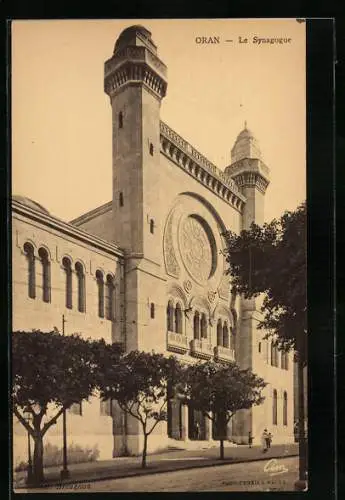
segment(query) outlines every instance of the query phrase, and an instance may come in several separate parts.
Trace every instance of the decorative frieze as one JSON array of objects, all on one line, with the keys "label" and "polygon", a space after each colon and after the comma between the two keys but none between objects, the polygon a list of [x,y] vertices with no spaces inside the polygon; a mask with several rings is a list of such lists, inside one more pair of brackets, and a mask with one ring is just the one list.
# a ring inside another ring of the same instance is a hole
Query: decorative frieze
[{"label": "decorative frieze", "polygon": [[216,346],[214,349],[214,355],[216,360],[225,361],[235,361],[235,353],[234,349],[227,348],[222,346]]},{"label": "decorative frieze", "polygon": [[235,181],[231,177],[220,170],[204,156],[200,153],[166,124],[160,121],[160,130],[161,152],[176,164],[188,173],[238,211],[241,212],[246,199],[239,189]]},{"label": "decorative frieze", "polygon": [[186,336],[179,333],[168,331],[167,334],[167,349],[174,352],[181,353],[186,353],[188,349],[188,345],[187,338]]},{"label": "decorative frieze", "polygon": [[209,340],[207,339],[200,340],[198,339],[193,339],[190,343],[190,353],[191,355],[200,359],[210,359],[213,355],[213,350]]}]

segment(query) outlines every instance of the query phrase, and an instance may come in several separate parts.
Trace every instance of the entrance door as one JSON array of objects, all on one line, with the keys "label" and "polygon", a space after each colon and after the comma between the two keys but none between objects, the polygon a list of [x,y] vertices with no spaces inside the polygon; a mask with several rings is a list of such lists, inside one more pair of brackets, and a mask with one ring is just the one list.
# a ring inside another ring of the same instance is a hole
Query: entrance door
[{"label": "entrance door", "polygon": [[188,435],[189,439],[194,440],[206,440],[206,433],[205,418],[200,410],[197,410],[190,406],[188,408],[188,418],[189,422],[188,429]]}]

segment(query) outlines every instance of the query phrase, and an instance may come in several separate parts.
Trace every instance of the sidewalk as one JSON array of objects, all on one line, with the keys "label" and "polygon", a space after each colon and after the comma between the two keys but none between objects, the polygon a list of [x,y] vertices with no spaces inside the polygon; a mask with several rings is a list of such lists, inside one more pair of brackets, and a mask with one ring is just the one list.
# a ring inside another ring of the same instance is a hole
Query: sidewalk
[{"label": "sidewalk", "polygon": [[[158,473],[198,467],[218,466],[223,464],[247,462],[262,460],[268,460],[272,458],[281,458],[298,455],[298,444],[292,444],[288,445],[273,445],[267,453],[263,453],[261,447],[255,445],[250,449],[246,445],[234,447],[225,448],[225,460],[219,460],[219,448],[213,448],[198,450],[188,450],[168,451],[163,453],[147,455],[147,469],[141,469],[141,457],[118,457],[111,460],[74,464],[69,464],[70,479],[60,481],[61,466],[45,468],[45,483],[41,487],[65,484],[74,484],[80,482],[88,482],[100,480],[105,480]],[[26,471],[14,473],[14,489],[27,488],[25,483],[26,477]]]}]

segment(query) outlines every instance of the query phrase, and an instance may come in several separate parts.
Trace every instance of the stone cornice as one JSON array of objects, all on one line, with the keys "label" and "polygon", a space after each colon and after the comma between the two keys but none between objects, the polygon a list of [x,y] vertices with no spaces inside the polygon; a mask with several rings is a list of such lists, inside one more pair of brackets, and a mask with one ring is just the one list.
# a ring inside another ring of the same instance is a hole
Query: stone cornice
[{"label": "stone cornice", "polygon": [[265,193],[269,183],[269,181],[263,177],[258,173],[252,172],[244,172],[239,174],[234,177],[236,180],[237,184],[241,187],[256,187],[260,192]]},{"label": "stone cornice", "polygon": [[269,182],[270,170],[260,159],[250,158],[244,158],[226,167],[226,171],[229,176],[234,179],[239,187],[256,187],[260,192],[265,193],[270,181]]},{"label": "stone cornice", "polygon": [[246,200],[245,196],[240,191],[234,180],[224,173],[167,125],[161,121],[160,124],[160,132],[161,152],[172,161],[203,185],[213,192],[224,201],[241,213]]},{"label": "stone cornice", "polygon": [[85,213],[74,219],[68,222],[71,224],[77,226],[81,224],[85,223],[99,216],[112,210],[112,201],[110,201],[90,211]]},{"label": "stone cornice", "polygon": [[104,91],[111,97],[117,93],[124,86],[132,83],[141,83],[154,94],[157,98],[161,99],[165,96],[167,87],[166,76],[166,67],[159,58],[145,47],[127,47],[115,53],[113,57],[105,62],[104,71]]},{"label": "stone cornice", "polygon": [[61,220],[28,207],[12,199],[12,213],[31,220],[49,228],[55,230],[80,241],[88,245],[96,248],[117,257],[122,258],[124,256],[123,252],[120,248],[113,244],[78,228]]}]

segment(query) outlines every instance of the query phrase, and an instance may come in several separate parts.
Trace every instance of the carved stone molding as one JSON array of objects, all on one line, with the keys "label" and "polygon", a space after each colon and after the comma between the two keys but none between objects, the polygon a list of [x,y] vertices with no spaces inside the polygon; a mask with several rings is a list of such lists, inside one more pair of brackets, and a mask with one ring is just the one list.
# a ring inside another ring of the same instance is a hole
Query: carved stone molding
[{"label": "carved stone molding", "polygon": [[180,268],[176,256],[173,241],[173,213],[169,217],[166,227],[164,235],[164,240],[163,244],[165,265],[167,274],[176,278],[178,278],[180,274]]}]

